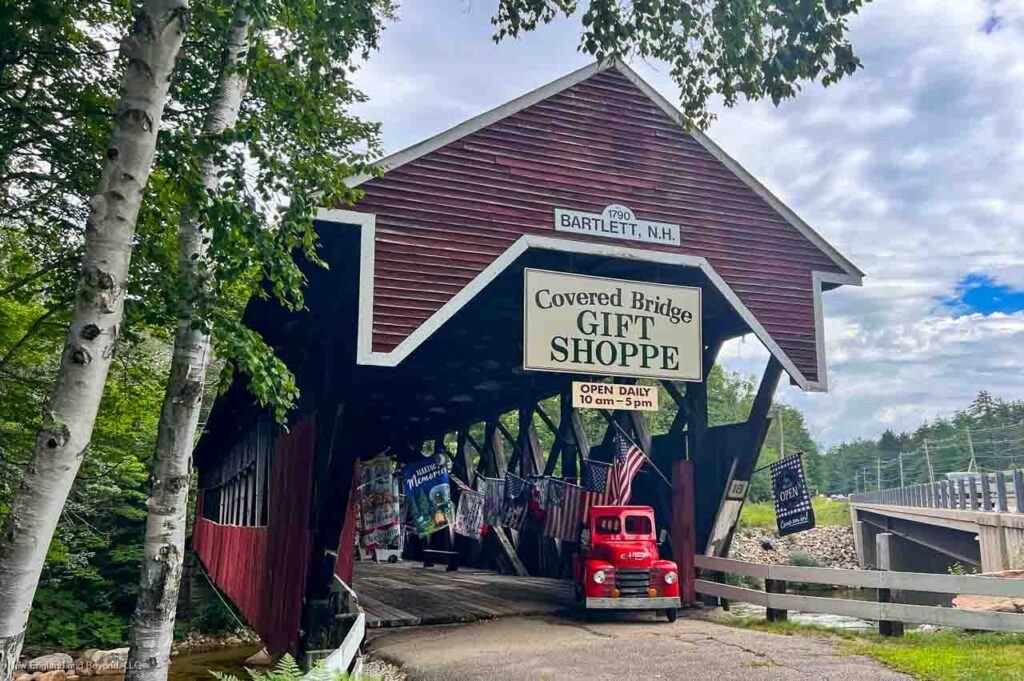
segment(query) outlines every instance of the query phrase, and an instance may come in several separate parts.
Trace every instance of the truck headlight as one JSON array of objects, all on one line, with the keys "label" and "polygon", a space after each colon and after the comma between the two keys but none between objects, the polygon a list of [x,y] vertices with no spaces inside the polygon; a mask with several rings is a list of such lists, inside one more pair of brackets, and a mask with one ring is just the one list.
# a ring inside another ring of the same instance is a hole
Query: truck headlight
[{"label": "truck headlight", "polygon": [[670,585],[676,583],[678,577],[677,573],[673,571],[670,571],[665,574],[664,578],[664,582]]},{"label": "truck headlight", "polygon": [[592,576],[593,581],[598,584],[604,584],[607,578],[607,575],[605,571],[599,569],[594,572]]}]

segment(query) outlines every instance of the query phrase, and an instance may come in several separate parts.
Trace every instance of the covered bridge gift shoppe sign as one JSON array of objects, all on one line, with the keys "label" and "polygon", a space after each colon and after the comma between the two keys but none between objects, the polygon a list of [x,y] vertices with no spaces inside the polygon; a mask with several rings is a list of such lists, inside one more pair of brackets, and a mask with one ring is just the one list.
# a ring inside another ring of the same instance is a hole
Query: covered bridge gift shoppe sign
[{"label": "covered bridge gift shoppe sign", "polygon": [[530,269],[526,269],[524,288],[524,369],[600,375],[657,378],[669,380],[701,381],[701,290],[695,287],[673,286]]}]

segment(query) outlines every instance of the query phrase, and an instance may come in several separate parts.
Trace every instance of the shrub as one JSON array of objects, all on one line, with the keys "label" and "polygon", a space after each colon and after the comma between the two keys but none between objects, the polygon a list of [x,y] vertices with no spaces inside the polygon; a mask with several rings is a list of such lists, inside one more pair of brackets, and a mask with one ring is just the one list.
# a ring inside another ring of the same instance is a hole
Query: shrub
[{"label": "shrub", "polygon": [[787,564],[792,566],[803,567],[821,567],[821,562],[813,556],[801,550],[794,550],[787,556]]}]

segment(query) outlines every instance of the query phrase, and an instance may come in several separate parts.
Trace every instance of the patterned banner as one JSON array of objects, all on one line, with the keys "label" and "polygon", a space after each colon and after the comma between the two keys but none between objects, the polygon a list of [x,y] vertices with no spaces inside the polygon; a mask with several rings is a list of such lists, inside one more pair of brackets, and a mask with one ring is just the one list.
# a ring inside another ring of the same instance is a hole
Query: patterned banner
[{"label": "patterned banner", "polygon": [[811,529],[816,525],[809,493],[805,481],[801,455],[797,454],[783,458],[769,466],[774,495],[778,531],[780,536],[791,534]]},{"label": "patterned banner", "polygon": [[544,531],[545,536],[568,541],[579,541],[582,510],[582,488],[576,485],[549,478],[547,488]]},{"label": "patterned banner", "polygon": [[493,526],[501,524],[502,513],[504,504],[505,488],[505,481],[500,478],[483,478],[482,483],[482,490],[485,497],[484,506],[484,524]]},{"label": "patterned banner", "polygon": [[447,463],[443,456],[436,456],[404,466],[401,472],[410,517],[418,536],[425,537],[448,526],[453,520],[453,512],[450,491]]},{"label": "patterned banner", "polygon": [[542,476],[528,476],[527,481],[531,485],[532,493],[528,505],[531,514],[542,526],[545,520],[547,504],[547,494],[549,478]]},{"label": "patterned banner", "polygon": [[484,508],[485,498],[484,494],[463,488],[460,494],[454,527],[454,532],[475,539],[480,538],[484,522]]},{"label": "patterned banner", "polygon": [[528,504],[532,496],[532,485],[525,480],[511,473],[507,473],[504,486],[504,499],[503,510],[500,525],[516,530],[521,530],[527,514]]},{"label": "patterned banner", "polygon": [[359,544],[369,552],[379,548],[401,550],[403,537],[401,529],[398,484],[398,480],[392,475],[393,461],[387,457],[382,455],[361,464],[359,468],[358,503],[359,514],[358,521]]}]

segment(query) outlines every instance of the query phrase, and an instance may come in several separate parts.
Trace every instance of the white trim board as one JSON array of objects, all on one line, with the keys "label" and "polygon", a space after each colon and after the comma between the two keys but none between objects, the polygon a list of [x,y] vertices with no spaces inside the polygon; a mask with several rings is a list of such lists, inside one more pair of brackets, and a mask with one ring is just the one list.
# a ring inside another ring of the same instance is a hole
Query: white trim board
[{"label": "white trim board", "polygon": [[[501,120],[580,83],[599,73],[614,68],[629,80],[671,119],[681,126],[686,125],[682,113],[622,61],[617,60],[604,63],[595,62],[427,139],[381,159],[376,165],[386,173]],[[841,283],[860,285],[864,274],[818,233],[736,161],[700,130],[693,128],[687,132],[711,154],[783,217],[793,227],[822,251],[847,275]],[[375,178],[368,173],[346,178],[346,182],[351,188]]]},{"label": "white trim board", "polygon": [[827,391],[827,374],[824,354],[822,282],[849,283],[847,276],[812,271],[812,288],[818,361],[818,381],[809,381],[731,288],[704,257],[660,251],[651,251],[616,245],[533,235],[522,235],[468,284],[389,352],[376,352],[372,350],[374,279],[375,218],[373,214],[347,210],[319,209],[317,221],[360,227],[359,317],[357,327],[357,364],[390,367],[397,366],[530,248],[535,249],[607,257],[683,267],[699,268],[739,315],[800,388],[806,391]]}]

